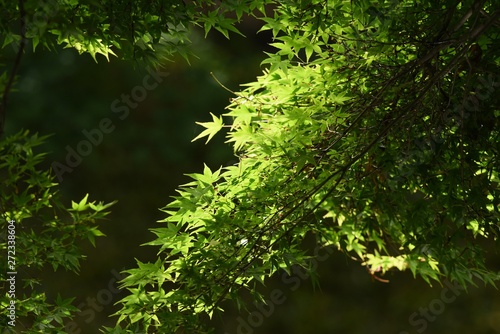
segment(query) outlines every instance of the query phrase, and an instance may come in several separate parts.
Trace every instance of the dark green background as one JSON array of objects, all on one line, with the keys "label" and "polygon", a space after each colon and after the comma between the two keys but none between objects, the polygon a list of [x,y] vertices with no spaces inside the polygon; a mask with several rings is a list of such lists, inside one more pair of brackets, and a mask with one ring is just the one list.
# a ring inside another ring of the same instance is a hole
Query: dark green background
[{"label": "dark green background", "polygon": [[[118,200],[109,219],[102,224],[102,230],[108,237],[98,239],[96,249],[87,244],[83,245],[88,258],[82,264],[80,275],[61,271],[44,273],[44,286],[50,299],[60,293],[65,297],[76,296],[76,303],[82,311],[75,319],[76,326],[84,333],[97,333],[100,326],[114,324],[108,316],[118,309],[113,306],[125,293],[114,293],[114,273],[135,266],[135,259],[146,261],[155,259],[156,249],[140,245],[151,240],[153,236],[147,229],[158,225],[157,221],[166,217],[157,209],[167,205],[177,186],[189,180],[184,174],[201,171],[205,162],[211,169],[236,162],[230,146],[224,144],[224,135],[220,134],[206,146],[203,141],[190,142],[203,129],[194,122],[211,120],[209,113],[222,114],[232,94],[224,89],[209,75],[212,71],[229,89],[238,90],[239,84],[251,81],[261,73],[260,62],[265,58],[266,35],[256,35],[257,27],[252,24],[242,27],[248,39],[233,35],[230,42],[212,33],[206,41],[201,34],[193,36],[193,49],[200,59],[192,59],[190,66],[182,59],[163,63],[164,71],[171,73],[122,121],[111,110],[111,103],[123,93],[129,94],[134,87],[141,84],[147,72],[140,66],[114,59],[108,64],[101,56],[97,65],[89,55],[80,56],[73,50],[28,52],[23,60],[16,92],[11,94],[7,119],[7,135],[25,129],[42,134],[54,134],[42,149],[50,152],[45,167],[50,167],[53,161],[64,162],[68,145],[73,148],[84,138],[82,131],[97,128],[102,118],[110,118],[116,127],[83,161],[72,173],[65,175],[60,190],[68,204],[90,193],[90,199],[107,202]],[[284,280],[280,273],[263,291],[266,297],[281,292],[280,305],[275,304],[261,320],[256,314],[254,326],[240,333],[354,333],[462,333],[487,334],[500,333],[500,299],[498,291],[492,288],[471,288],[468,294],[460,291],[452,303],[439,304],[443,287],[436,285],[432,288],[409,273],[392,273],[389,284],[372,280],[366,269],[335,252],[318,264],[321,286],[313,290],[310,279],[297,276]],[[238,334],[238,318],[247,319],[248,315],[229,305],[224,317],[216,317],[217,333]],[[422,315],[415,318],[414,327],[409,321],[410,315],[432,306],[446,305],[431,321],[427,321],[425,330]],[[499,264],[498,254],[491,254],[491,263]],[[249,311],[257,311],[256,307],[250,304]],[[304,246],[313,249],[314,244]]]}]

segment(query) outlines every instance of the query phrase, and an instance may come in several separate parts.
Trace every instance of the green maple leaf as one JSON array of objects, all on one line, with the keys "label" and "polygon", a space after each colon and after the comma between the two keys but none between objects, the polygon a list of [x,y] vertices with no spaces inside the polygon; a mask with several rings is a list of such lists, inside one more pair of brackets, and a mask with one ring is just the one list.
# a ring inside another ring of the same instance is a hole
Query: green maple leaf
[{"label": "green maple leaf", "polygon": [[223,123],[222,116],[219,118],[211,113],[210,113],[213,119],[213,122],[197,122],[195,123],[202,126],[207,129],[203,131],[196,137],[192,140],[192,142],[203,137],[208,136],[206,143],[207,143],[211,140],[213,136],[221,130],[223,126]]}]

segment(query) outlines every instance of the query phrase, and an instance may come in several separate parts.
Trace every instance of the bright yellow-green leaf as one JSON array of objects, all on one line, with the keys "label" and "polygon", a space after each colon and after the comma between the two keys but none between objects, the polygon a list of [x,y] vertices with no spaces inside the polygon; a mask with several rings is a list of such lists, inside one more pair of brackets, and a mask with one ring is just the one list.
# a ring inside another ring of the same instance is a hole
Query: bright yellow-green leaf
[{"label": "bright yellow-green leaf", "polygon": [[213,114],[211,113],[210,113],[213,119],[213,122],[197,122],[195,123],[202,126],[206,129],[193,139],[192,142],[203,137],[208,136],[206,143],[208,143],[213,137],[216,134],[222,129],[223,125],[223,121],[222,116],[219,118]]}]

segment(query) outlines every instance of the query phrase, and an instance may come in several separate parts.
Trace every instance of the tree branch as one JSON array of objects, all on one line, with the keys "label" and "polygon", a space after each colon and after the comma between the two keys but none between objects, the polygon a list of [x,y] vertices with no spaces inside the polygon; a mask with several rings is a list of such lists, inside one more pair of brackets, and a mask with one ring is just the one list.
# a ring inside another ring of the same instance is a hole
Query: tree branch
[{"label": "tree branch", "polygon": [[18,71],[21,59],[24,52],[26,42],[26,38],[25,34],[26,30],[26,13],[24,7],[24,0],[19,0],[19,5],[18,3],[20,17],[21,33],[21,39],[19,47],[10,76],[4,89],[0,103],[0,138],[3,134],[4,130],[6,115],[6,109],[8,97],[14,81],[17,71]]}]

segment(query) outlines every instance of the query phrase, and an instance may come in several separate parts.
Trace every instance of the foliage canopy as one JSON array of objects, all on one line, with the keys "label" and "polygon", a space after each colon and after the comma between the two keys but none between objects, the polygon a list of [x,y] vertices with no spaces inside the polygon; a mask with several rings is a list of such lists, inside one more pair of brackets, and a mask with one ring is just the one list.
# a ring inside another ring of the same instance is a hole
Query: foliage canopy
[{"label": "foliage canopy", "polygon": [[[206,129],[196,138],[211,137],[228,127],[227,138],[239,160],[236,165],[190,174],[192,181],[180,187],[174,200],[162,209],[167,216],[153,232],[156,238],[147,244],[158,247],[158,261],[138,264],[122,282],[130,294],[122,300],[116,328],[105,330],[111,333],[151,332],[174,333],[181,329],[190,333],[207,333],[205,318],[220,310],[220,303],[229,298],[244,308],[240,290],[248,289],[260,300],[258,285],[280,270],[289,271],[292,265],[305,265],[309,256],[301,244],[306,237],[314,236],[321,247],[335,247],[379,276],[392,269],[409,270],[430,283],[447,277],[466,286],[479,280],[493,285],[500,277],[485,263],[485,252],[498,247],[500,207],[499,168],[500,133],[499,86],[500,11],[492,1],[272,1],[230,1],[217,4],[207,1],[108,1],[83,3],[61,0],[51,13],[50,2],[24,1],[25,34],[16,34],[12,27],[20,5],[2,1],[4,46],[25,40],[51,49],[57,43],[91,54],[113,55],[156,62],[177,52],[188,59],[189,33],[193,26],[201,26],[207,33],[214,28],[226,36],[238,32],[236,23],[250,14],[263,21],[262,30],[272,30],[274,52],[266,55],[263,74],[235,95],[223,116],[212,115],[213,121],[200,123]],[[50,19],[42,22],[34,19],[41,9]],[[17,211],[6,205],[9,215]]]}]

